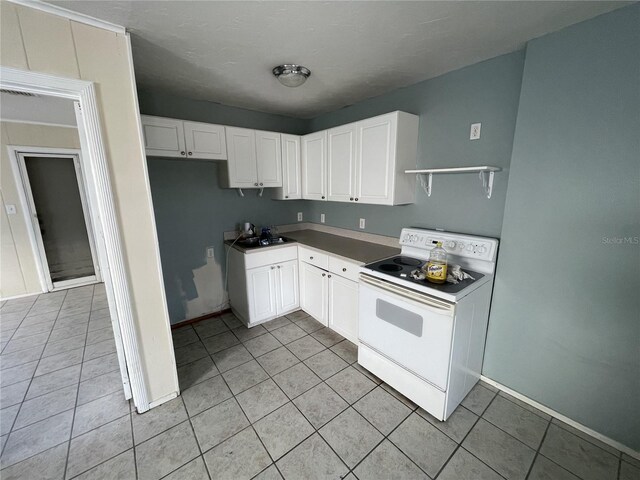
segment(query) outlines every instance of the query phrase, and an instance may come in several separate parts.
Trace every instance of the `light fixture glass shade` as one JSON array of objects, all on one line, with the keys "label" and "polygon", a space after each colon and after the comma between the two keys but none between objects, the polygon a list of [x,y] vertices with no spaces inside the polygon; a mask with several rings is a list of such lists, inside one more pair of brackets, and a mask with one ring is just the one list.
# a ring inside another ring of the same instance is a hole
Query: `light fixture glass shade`
[{"label": "light fixture glass shade", "polygon": [[289,64],[285,64],[276,67],[273,69],[273,73],[278,79],[282,85],[289,87],[297,87],[303,84],[310,75],[311,74],[310,70],[300,65]]}]

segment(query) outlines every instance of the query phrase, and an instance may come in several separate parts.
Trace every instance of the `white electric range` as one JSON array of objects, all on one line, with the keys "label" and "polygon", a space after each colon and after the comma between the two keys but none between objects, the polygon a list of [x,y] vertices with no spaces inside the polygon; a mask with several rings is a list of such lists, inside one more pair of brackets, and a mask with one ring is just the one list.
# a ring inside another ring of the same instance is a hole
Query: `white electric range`
[{"label": "white electric range", "polygon": [[[495,239],[422,229],[404,228],[400,236],[401,255],[366,265],[360,269],[359,296],[359,339],[358,362],[364,367],[440,420],[446,420],[480,378],[498,245]],[[412,278],[410,274],[426,262],[431,251],[439,241],[447,251],[449,264],[457,264],[472,277],[455,284],[447,283],[438,285]]]}]

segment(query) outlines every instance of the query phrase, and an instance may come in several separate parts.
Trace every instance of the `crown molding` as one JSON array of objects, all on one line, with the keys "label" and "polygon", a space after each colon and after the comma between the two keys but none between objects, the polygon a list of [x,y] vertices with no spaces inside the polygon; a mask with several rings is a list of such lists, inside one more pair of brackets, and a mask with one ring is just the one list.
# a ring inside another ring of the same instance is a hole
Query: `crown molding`
[{"label": "crown molding", "polygon": [[39,0],[8,0],[9,2],[42,11],[51,14],[63,17],[76,22],[85,24],[113,32],[119,34],[126,34],[126,31],[125,27],[118,25],[83,14],[76,12],[54,5],[43,2]]}]

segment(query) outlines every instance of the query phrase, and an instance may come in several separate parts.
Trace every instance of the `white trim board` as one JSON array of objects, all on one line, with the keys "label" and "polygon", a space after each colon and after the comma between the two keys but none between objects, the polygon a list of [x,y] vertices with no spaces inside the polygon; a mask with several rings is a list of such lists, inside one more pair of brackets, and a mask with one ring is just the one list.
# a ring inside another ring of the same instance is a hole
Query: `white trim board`
[{"label": "white trim board", "polygon": [[552,409],[533,400],[528,397],[505,386],[483,375],[479,378],[486,383],[508,394],[525,403],[530,405],[547,414],[569,425],[622,452],[630,456],[640,460],[640,452],[636,451],[579,423]]},{"label": "white trim board", "polygon": [[96,27],[116,33],[120,34],[124,34],[126,30],[123,26],[118,25],[80,13],[73,11],[37,0],[7,0],[12,3],[28,7],[50,14],[63,17],[73,21]]},{"label": "white trim board", "polygon": [[67,98],[76,101],[76,115],[81,146],[84,176],[98,251],[99,261],[106,290],[124,389],[126,398],[132,398],[139,413],[149,410],[148,394],[133,312],[132,301],[125,266],[124,254],[104,145],[94,83],[90,82],[0,66],[0,87],[20,91]]},{"label": "white trim board", "polygon": [[20,124],[24,124],[44,126],[49,126],[53,127],[62,128],[77,129],[77,125],[68,125],[55,123],[45,122],[34,121],[22,120],[17,120],[2,118],[0,118],[0,122],[5,123]]}]

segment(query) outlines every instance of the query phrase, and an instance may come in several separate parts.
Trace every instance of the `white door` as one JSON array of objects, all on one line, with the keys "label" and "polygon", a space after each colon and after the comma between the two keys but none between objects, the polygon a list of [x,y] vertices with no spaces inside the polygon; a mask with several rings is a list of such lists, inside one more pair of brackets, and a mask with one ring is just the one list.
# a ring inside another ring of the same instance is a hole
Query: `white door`
[{"label": "white door", "polygon": [[150,116],[141,115],[141,121],[146,153],[149,156],[172,157],[186,157],[185,138],[184,134],[183,121],[179,120]]},{"label": "white door", "polygon": [[328,289],[328,279],[326,271],[304,262],[300,262],[300,307],[306,312],[327,327]]},{"label": "white door", "polygon": [[210,124],[195,122],[184,122],[184,131],[187,154],[187,158],[217,160],[227,160],[227,155],[225,133],[225,127],[221,125]]},{"label": "white door", "polygon": [[249,317],[252,323],[276,317],[277,315],[277,302],[275,266],[271,265],[247,270],[247,279],[249,302]]},{"label": "white door", "polygon": [[359,292],[359,341],[376,350],[429,382],[444,392],[447,386],[455,309],[454,305],[417,292],[393,285],[376,279],[361,280]]},{"label": "white door", "polygon": [[276,265],[277,279],[277,293],[278,297],[277,306],[277,314],[281,315],[299,308],[299,299],[298,260],[293,260]]},{"label": "white door", "polygon": [[257,173],[255,131],[249,129],[230,127],[226,127],[226,139],[228,154],[229,188],[245,188],[258,187]]},{"label": "white door", "polygon": [[356,167],[356,195],[360,203],[379,204],[386,204],[391,205],[393,201],[392,188],[392,178],[394,174],[396,136],[397,126],[397,119],[395,115],[391,114],[377,117],[357,123],[358,147]]},{"label": "white door", "polygon": [[272,132],[260,131],[255,131],[257,169],[257,176],[259,187],[282,187],[282,175],[281,134]]},{"label": "white door", "polygon": [[300,136],[282,134],[282,160],[283,182],[283,190],[282,199],[302,199],[301,184]]},{"label": "white door", "polygon": [[303,136],[302,139],[301,158],[302,164],[302,198],[313,200],[326,200],[326,162],[327,154],[326,150],[327,138],[327,131],[323,131]]},{"label": "white door", "polygon": [[355,192],[356,134],[356,123],[330,129],[327,134],[327,177],[328,181],[327,190],[327,199],[331,201],[354,202],[356,197]]},{"label": "white door", "polygon": [[329,274],[328,289],[329,304],[328,311],[328,326],[349,340],[354,343],[358,343],[358,283],[333,274]]}]

